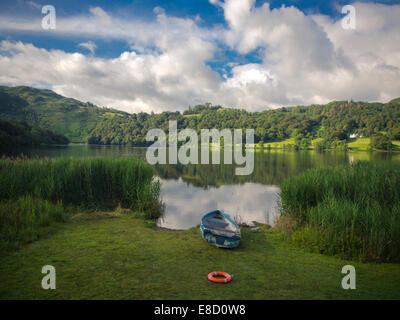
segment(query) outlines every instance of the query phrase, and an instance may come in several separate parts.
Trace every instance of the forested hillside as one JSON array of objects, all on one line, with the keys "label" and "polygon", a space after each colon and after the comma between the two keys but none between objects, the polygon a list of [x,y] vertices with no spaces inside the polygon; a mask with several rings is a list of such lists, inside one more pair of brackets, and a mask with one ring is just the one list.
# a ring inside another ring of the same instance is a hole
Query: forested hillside
[{"label": "forested hillside", "polygon": [[24,121],[31,125],[49,129],[58,133],[65,135],[71,142],[85,142],[90,131],[103,119],[117,115],[128,115],[121,111],[97,107],[90,103],[84,103],[74,99],[64,97],[55,93],[51,90],[39,89],[24,86],[14,87],[10,87],[0,86],[0,117],[6,119]]},{"label": "forested hillside", "polygon": [[168,120],[178,120],[178,129],[193,128],[198,132],[202,129],[215,128],[219,129],[228,128],[251,128],[255,130],[255,141],[277,141],[291,137],[297,140],[304,139],[308,140],[320,137],[327,141],[338,141],[347,139],[352,134],[367,137],[383,133],[394,139],[400,139],[400,101],[397,99],[385,104],[379,103],[351,102],[333,102],[326,105],[318,105],[291,107],[287,107],[259,112],[248,112],[244,110],[223,108],[219,106],[203,105],[192,108],[182,113],[176,112],[165,112],[158,114],[139,113],[123,117],[116,117],[100,122],[88,137],[88,143],[97,144],[111,144],[146,145],[145,136],[150,128],[160,128],[168,132]]},{"label": "forested hillside", "polygon": [[16,121],[12,121],[0,119],[0,152],[4,152],[10,149],[22,146],[37,146],[43,144],[68,144],[69,140],[64,136],[60,134],[54,132],[50,130],[37,127],[33,127],[24,122]]},{"label": "forested hillside", "polygon": [[317,105],[290,107],[255,112],[214,106],[209,103],[188,108],[185,112],[142,113],[130,114],[112,109],[98,107],[88,102],[84,103],[77,100],[60,96],[52,91],[27,87],[0,87],[0,117],[8,119],[26,121],[30,126],[46,128],[66,136],[72,142],[87,142],[91,144],[109,144],[143,146],[151,144],[145,140],[148,129],[159,128],[168,133],[168,120],[178,120],[178,129],[193,128],[199,133],[201,129],[250,128],[255,130],[255,142],[272,142],[292,138],[299,147],[307,147],[312,139],[322,138],[321,144],[328,146],[347,139],[353,134],[364,137],[380,136],[376,144],[388,144],[382,139],[400,140],[400,97],[387,103],[377,103],[336,101],[323,105]]}]

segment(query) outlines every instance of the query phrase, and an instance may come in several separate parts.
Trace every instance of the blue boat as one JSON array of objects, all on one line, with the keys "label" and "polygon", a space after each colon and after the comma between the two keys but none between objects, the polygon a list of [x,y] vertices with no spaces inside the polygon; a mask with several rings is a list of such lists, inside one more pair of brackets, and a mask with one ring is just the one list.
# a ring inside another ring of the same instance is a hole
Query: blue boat
[{"label": "blue boat", "polygon": [[221,210],[216,210],[203,215],[200,226],[200,231],[203,239],[209,243],[218,247],[229,248],[233,248],[238,246],[241,239],[241,234],[239,226],[234,222],[232,218]]}]

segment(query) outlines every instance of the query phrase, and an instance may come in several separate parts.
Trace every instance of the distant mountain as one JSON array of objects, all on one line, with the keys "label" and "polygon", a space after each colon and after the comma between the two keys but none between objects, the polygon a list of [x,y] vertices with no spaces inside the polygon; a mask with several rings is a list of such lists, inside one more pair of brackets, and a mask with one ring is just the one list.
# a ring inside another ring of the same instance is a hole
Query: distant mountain
[{"label": "distant mountain", "polygon": [[12,87],[0,86],[0,118],[12,120],[24,121],[31,125],[48,129],[66,136],[72,142],[85,142],[88,135],[97,124],[103,120],[118,115],[127,115],[127,113],[111,109],[98,107],[90,103],[84,103],[74,99],[61,96],[50,90],[33,88],[24,86]]}]

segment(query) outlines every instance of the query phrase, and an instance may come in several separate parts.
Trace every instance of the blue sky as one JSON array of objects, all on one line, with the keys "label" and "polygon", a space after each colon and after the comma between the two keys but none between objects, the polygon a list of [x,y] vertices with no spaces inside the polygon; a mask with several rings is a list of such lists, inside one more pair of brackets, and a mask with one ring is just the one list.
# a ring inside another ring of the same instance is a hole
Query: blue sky
[{"label": "blue sky", "polygon": [[[395,18],[400,6],[400,1],[314,1],[202,0],[185,0],[165,1],[147,0],[93,1],[3,0],[0,4],[0,70],[6,75],[0,76],[0,84],[45,86],[59,93],[103,105],[108,105],[129,111],[160,111],[168,109],[179,109],[205,101],[254,110],[285,105],[321,103],[336,99],[357,98],[371,101],[388,99],[400,94],[393,82],[399,75],[398,47],[392,43],[398,41],[399,25]],[[342,7],[349,4],[354,5],[357,15],[358,29],[347,31],[340,26],[344,15],[340,12]],[[41,29],[42,6],[52,4],[56,8],[57,30]],[[42,68],[46,61],[52,76],[28,73],[29,68]],[[367,80],[371,75],[380,80],[376,84]],[[323,87],[321,81],[329,81]],[[123,92],[116,94],[118,87]],[[375,48],[378,43],[382,48]]]},{"label": "blue sky", "polygon": [[[156,18],[154,7],[162,7],[168,15],[189,18],[201,17],[200,25],[207,26],[220,24],[226,26],[223,10],[206,0],[167,0],[163,1],[151,0],[121,0],[117,1],[101,0],[92,1],[88,0],[71,1],[59,0],[50,1],[46,0],[27,1],[17,0],[2,0],[0,4],[1,16],[6,15],[21,17],[34,18],[41,15],[41,7],[45,5],[50,4],[54,6],[58,17],[63,17],[76,15],[89,11],[90,7],[97,6],[103,8],[106,12],[113,13],[117,16],[151,21]],[[83,49],[76,46],[87,37],[68,39],[55,37],[49,32],[42,32],[35,34],[28,32],[14,32],[10,30],[4,31],[0,30],[0,39],[30,42],[46,49],[59,48],[69,52],[77,51],[84,52]],[[338,7],[356,2],[348,0],[327,1],[315,0],[292,0],[288,1],[274,0],[256,0],[256,8],[269,1],[271,9],[279,8],[283,5],[288,6],[294,6],[306,14],[314,14],[318,13],[327,15],[335,19],[339,19],[343,16],[338,9]],[[110,45],[110,40],[97,43],[96,55],[106,57],[111,57],[119,55],[121,51],[126,50],[128,47],[124,41],[114,41]],[[368,2],[388,4],[398,4],[400,0],[382,0],[378,1],[362,0],[361,2]],[[228,49],[225,54],[230,55]],[[247,57],[252,60],[253,56]]]}]

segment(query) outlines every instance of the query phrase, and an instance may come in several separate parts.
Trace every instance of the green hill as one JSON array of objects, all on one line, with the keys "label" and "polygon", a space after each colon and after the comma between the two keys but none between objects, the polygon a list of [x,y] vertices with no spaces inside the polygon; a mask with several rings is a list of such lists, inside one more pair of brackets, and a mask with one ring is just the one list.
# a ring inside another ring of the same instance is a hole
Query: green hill
[{"label": "green hill", "polygon": [[48,90],[22,86],[18,87],[2,87],[0,89],[0,117],[13,120],[25,121],[31,125],[49,129],[64,135],[72,142],[87,142],[91,144],[107,144],[140,146],[149,144],[145,138],[149,129],[160,128],[167,133],[169,120],[177,120],[179,129],[191,128],[200,133],[200,129],[249,128],[254,129],[256,143],[262,142],[269,143],[292,139],[298,147],[307,148],[314,139],[321,139],[319,145],[324,148],[337,145],[337,141],[348,140],[352,134],[364,137],[370,137],[377,134],[386,134],[393,140],[400,140],[400,97],[387,103],[335,101],[324,105],[285,107],[257,112],[214,106],[209,103],[198,105],[181,113],[168,111],[157,114],[140,113],[130,114],[117,110],[98,107],[88,102],[84,103],[72,98],[67,98]]},{"label": "green hill", "polygon": [[395,99],[394,99],[389,102],[389,104],[400,104],[400,97]]},{"label": "green hill", "polygon": [[0,86],[0,117],[11,120],[24,121],[31,125],[49,129],[66,136],[72,142],[85,142],[88,134],[99,122],[113,114],[118,114],[125,115],[125,112],[104,108],[100,108],[90,103],[84,103],[71,98],[67,98],[57,94],[50,90],[33,88],[24,86],[12,87]]},{"label": "green hill", "polygon": [[325,148],[338,146],[337,141],[343,141],[350,138],[352,134],[364,137],[370,137],[376,134],[385,133],[394,140],[398,140],[400,132],[400,98],[385,104],[379,103],[336,101],[323,105],[317,105],[290,107],[286,107],[258,112],[250,112],[243,110],[212,106],[208,104],[196,106],[182,113],[176,112],[164,112],[160,114],[152,114],[142,113],[134,114],[123,117],[116,117],[100,122],[88,136],[88,142],[94,144],[148,145],[145,138],[149,128],[160,128],[168,132],[168,120],[178,120],[178,129],[192,128],[198,133],[203,129],[215,128],[220,130],[225,128],[254,129],[256,143],[262,142],[271,143],[292,139],[295,145],[305,149],[315,139],[321,138],[320,146]]},{"label": "green hill", "polygon": [[64,136],[60,134],[54,132],[50,130],[37,127],[33,127],[22,121],[18,121],[6,120],[0,119],[0,153],[6,153],[10,150],[23,146],[37,146],[43,144],[68,144],[69,140]]}]

